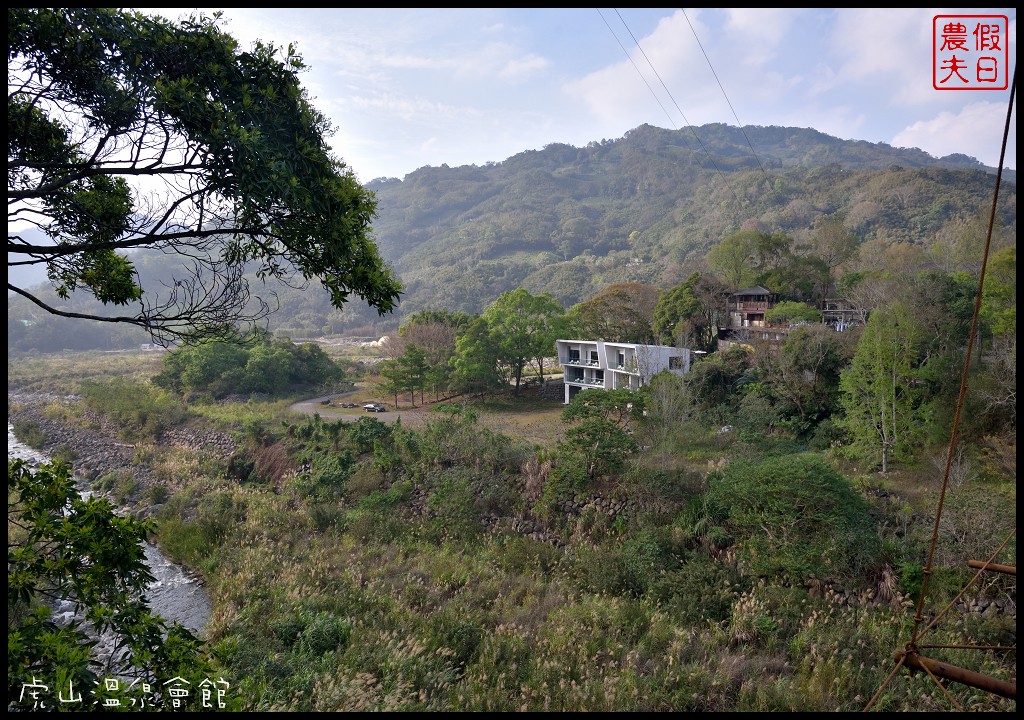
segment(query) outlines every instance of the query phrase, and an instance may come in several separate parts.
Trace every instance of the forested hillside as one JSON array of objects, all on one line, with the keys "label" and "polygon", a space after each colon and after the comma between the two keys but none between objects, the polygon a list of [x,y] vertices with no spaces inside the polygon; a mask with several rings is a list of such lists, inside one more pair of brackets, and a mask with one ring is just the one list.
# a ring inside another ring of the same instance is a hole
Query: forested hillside
[{"label": "forested hillside", "polygon": [[[394,266],[406,288],[398,312],[383,318],[355,301],[343,313],[330,307],[326,293],[276,288],[281,307],[271,318],[271,330],[295,337],[342,334],[378,335],[397,328],[403,318],[418,310],[443,309],[479,313],[504,292],[521,286],[533,293],[549,292],[567,307],[587,299],[613,283],[640,282],[667,290],[704,266],[706,253],[728,235],[744,229],[789,235],[796,247],[808,243],[816,225],[827,219],[838,220],[876,253],[894,245],[924,250],[974,242],[980,248],[995,181],[994,170],[960,154],[937,159],[919,150],[834,138],[809,128],[737,127],[716,124],[671,131],[642,125],[618,139],[595,141],[582,148],[557,143],[482,166],[424,167],[400,179],[376,180],[368,185],[379,201],[373,234],[384,258]],[[113,347],[146,340],[139,336],[98,327],[103,335],[93,340],[78,322],[73,333],[56,320],[18,301],[9,301],[9,338],[14,348],[49,350],[70,347]],[[997,245],[1016,236],[1016,172],[1006,171],[997,214]],[[160,274],[168,259],[158,254],[138,261],[140,273]],[[950,252],[936,252],[936,262],[949,263]]]}]

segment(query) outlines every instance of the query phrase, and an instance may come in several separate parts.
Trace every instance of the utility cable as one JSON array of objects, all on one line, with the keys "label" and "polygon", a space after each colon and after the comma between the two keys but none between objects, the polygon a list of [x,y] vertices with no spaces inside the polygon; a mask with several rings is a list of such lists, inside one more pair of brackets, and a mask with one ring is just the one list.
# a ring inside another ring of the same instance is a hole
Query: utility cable
[{"label": "utility cable", "polygon": [[[937,618],[921,631],[920,626],[923,619],[922,612],[927,593],[929,579],[932,573],[932,567],[944,502],[949,480],[961,416],[966,397],[971,360],[985,280],[992,233],[1000,190],[1003,167],[1014,103],[1016,72],[1014,68],[998,166],[982,262],[973,312],[966,354],[961,375],[961,383],[950,437],[940,493],[926,565],[923,571],[922,587],[915,613],[911,639],[906,646],[906,652],[901,653],[896,665],[864,708],[865,713],[871,708],[906,659],[909,652],[916,652],[917,642],[923,633],[933,627]],[[984,565],[988,566],[1015,533],[1015,528],[999,548]],[[945,693],[945,688],[939,683]]]},{"label": "utility cable", "polygon": [[707,63],[719,86],[726,101],[730,108],[737,123],[737,127],[743,135],[758,165],[764,174],[768,175],[763,166],[749,138],[746,133],[740,120],[708,56],[701,43],[693,26],[688,17],[684,8],[680,8]]},{"label": "utility cable", "polygon": [[963,407],[966,398],[971,360],[978,322],[991,243],[991,239],[997,206],[1007,143],[1011,122],[1015,92],[1015,82],[1016,70],[1014,69],[995,184],[982,262],[972,317],[965,359],[961,375],[961,383],[947,453],[943,477],[926,566],[923,571],[922,589],[914,618],[914,627],[910,642],[915,645],[919,636],[918,630],[923,619],[921,614],[926,597],[938,536],[942,513],[950,475]]},{"label": "utility cable", "polygon": [[679,130],[678,126],[667,109],[651,86],[646,77],[637,65],[628,51],[619,39],[599,9],[597,11],[613,36],[644,82],[648,89],[654,97],[665,114],[673,128]]},{"label": "utility cable", "polygon": [[722,175],[721,171],[718,167],[713,158],[700,139],[693,126],[686,117],[684,113],[645,52],[637,39],[616,8],[615,11],[617,15],[636,46],[647,62],[655,76],[670,99],[691,131],[694,137],[711,162],[721,177]]}]

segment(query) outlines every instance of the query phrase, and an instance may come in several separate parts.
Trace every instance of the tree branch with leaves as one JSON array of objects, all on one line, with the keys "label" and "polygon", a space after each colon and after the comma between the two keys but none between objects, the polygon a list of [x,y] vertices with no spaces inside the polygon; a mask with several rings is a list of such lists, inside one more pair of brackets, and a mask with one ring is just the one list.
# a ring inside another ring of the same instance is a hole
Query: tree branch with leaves
[{"label": "tree branch with leaves", "polygon": [[[377,202],[326,144],[334,128],[312,105],[298,78],[305,64],[295,51],[257,42],[248,52],[218,26],[219,16],[197,16],[175,23],[156,16],[105,8],[10,8],[9,13],[8,171],[9,267],[42,266],[61,300],[81,291],[106,306],[133,308],[121,314],[67,310],[9,279],[8,288],[52,314],[142,326],[160,343],[232,336],[240,326],[257,327],[275,307],[273,292],[258,297],[251,289],[252,278],[304,287],[317,280],[339,310],[355,294],[384,315],[395,308],[402,288],[370,237]],[[143,289],[129,251],[144,249],[180,255],[183,272]]]}]

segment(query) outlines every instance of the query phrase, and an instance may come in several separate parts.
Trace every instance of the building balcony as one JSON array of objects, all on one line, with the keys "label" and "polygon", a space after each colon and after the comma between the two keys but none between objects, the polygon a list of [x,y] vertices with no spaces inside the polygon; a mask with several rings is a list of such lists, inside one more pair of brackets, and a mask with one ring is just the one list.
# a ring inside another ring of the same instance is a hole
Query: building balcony
[{"label": "building balcony", "polygon": [[766,311],[772,307],[772,303],[766,302],[728,302],[728,311],[733,312],[762,312]]}]

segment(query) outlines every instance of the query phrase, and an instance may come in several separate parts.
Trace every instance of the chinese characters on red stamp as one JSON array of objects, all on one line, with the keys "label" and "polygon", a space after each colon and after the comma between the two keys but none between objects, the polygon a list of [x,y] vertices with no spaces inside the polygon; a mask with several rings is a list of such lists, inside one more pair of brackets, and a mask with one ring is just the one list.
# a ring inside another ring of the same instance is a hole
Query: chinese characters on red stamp
[{"label": "chinese characters on red stamp", "polygon": [[938,90],[1004,90],[1008,88],[1008,20],[1006,15],[935,15],[933,19],[933,87]]}]

